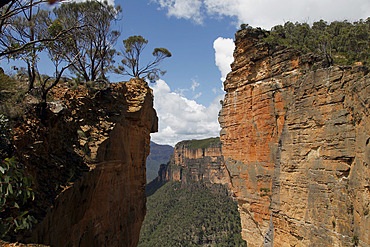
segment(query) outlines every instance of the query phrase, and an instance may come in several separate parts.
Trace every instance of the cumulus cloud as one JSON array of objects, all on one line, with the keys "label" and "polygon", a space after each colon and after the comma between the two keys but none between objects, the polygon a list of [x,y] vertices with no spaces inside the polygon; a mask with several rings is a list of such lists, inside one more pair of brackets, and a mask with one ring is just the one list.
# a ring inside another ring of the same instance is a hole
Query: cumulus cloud
[{"label": "cumulus cloud", "polygon": [[167,14],[169,17],[173,16],[180,19],[181,18],[188,19],[186,20],[191,20],[198,24],[202,24],[203,22],[203,17],[201,13],[202,0],[154,0],[154,2],[158,3],[162,9],[167,9]]},{"label": "cumulus cloud", "polygon": [[223,95],[217,96],[213,102],[207,107],[197,103],[196,101],[188,99],[178,93],[172,92],[170,88],[166,82],[162,80],[158,80],[157,83],[152,86],[154,95],[154,106],[157,112],[159,119],[159,132],[152,134],[152,140],[157,143],[174,145],[181,140],[200,139],[218,136],[220,129],[219,124],[217,120],[219,111],[221,107],[220,100],[223,99]]},{"label": "cumulus cloud", "polygon": [[[275,25],[284,23],[286,21],[313,22],[323,18],[328,21],[341,20],[346,19],[350,21],[352,20],[365,19],[370,16],[370,1],[366,0],[307,0],[303,1],[291,0],[282,0],[278,1],[272,0],[198,0],[155,0],[160,4],[162,8],[167,9],[169,16],[174,16],[178,18],[192,19],[197,23],[202,23],[207,16],[214,17],[231,17],[235,18],[237,24],[246,23],[252,26],[257,27],[257,26],[268,29]],[[189,9],[185,8],[184,2],[189,2]]]},{"label": "cumulus cloud", "polygon": [[230,64],[233,62],[233,53],[235,46],[235,45],[232,39],[219,37],[214,41],[213,45],[215,52],[215,62],[219,69],[221,73],[221,82],[225,81],[227,75],[231,70]]}]

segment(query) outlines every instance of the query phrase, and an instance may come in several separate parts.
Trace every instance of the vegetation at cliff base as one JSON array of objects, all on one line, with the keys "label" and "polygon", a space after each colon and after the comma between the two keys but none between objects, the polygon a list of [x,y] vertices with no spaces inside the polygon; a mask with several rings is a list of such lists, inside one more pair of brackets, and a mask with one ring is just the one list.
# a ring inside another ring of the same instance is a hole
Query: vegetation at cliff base
[{"label": "vegetation at cliff base", "polygon": [[241,233],[240,216],[237,207],[237,203],[230,198],[227,194],[227,190],[221,185],[215,184],[206,184],[198,182],[194,182],[186,184],[174,181],[170,181],[165,184],[154,193],[147,198],[147,213],[141,229],[139,247],[194,246],[246,246],[246,242],[241,237]]},{"label": "vegetation at cliff base", "polygon": [[[281,46],[294,47],[300,50],[304,53],[312,52],[321,54],[325,56],[329,64],[348,65],[359,63],[368,66],[370,65],[370,17],[365,20],[360,20],[352,23],[348,21],[336,21],[329,23],[323,20],[315,22],[310,26],[308,23],[298,23],[287,22],[283,25],[279,25],[272,27],[271,31],[264,31],[263,41],[272,46]],[[247,24],[242,24],[241,29],[251,28]]]}]

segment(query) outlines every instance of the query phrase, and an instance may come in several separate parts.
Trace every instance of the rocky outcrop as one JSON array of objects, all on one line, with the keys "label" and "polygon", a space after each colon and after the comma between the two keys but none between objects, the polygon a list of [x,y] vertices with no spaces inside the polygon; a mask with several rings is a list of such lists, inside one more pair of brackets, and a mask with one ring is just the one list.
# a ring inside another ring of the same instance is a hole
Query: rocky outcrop
[{"label": "rocky outcrop", "polygon": [[[141,224],[145,215],[145,161],[149,153],[150,133],[157,131],[157,117],[154,109],[152,92],[145,81],[132,79],[128,82],[110,84],[107,88],[98,90],[81,87],[74,91],[62,86],[53,91],[55,106],[47,115],[45,126],[31,119],[27,125],[22,125],[17,128],[17,148],[31,168],[36,184],[36,202],[32,211],[40,222],[32,233],[31,242],[47,244],[51,246],[137,246]],[[26,137],[25,133],[34,131],[35,135]]]},{"label": "rocky outcrop", "polygon": [[237,199],[241,216],[242,234],[249,246],[348,246],[356,244],[360,246],[370,246],[369,188],[370,184],[370,130],[369,126],[370,92],[369,74],[363,66],[345,67],[325,67],[325,61],[319,56],[310,54],[302,55],[294,49],[281,47],[272,48],[262,43],[259,37],[264,34],[260,30],[246,29],[237,32],[235,41],[234,62],[224,85],[226,95],[220,115],[222,150],[226,167],[230,174],[233,189]]},{"label": "rocky outcrop", "polygon": [[163,182],[172,180],[175,181],[181,181],[185,183],[193,181],[200,181],[208,183],[213,183],[229,185],[229,176],[223,162],[221,143],[219,138],[208,138],[210,139],[198,140],[194,140],[182,141],[176,144],[174,152],[167,164],[161,166],[158,174],[158,181]]}]

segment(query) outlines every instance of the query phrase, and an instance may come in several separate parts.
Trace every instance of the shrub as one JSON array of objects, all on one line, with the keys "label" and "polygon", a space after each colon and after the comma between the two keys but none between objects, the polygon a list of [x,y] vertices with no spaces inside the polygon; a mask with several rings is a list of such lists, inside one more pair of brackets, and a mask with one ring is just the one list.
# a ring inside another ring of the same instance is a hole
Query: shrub
[{"label": "shrub", "polygon": [[30,199],[34,200],[34,194],[31,188],[32,176],[28,175],[21,164],[17,162],[16,157],[8,158],[1,162],[0,167],[0,233],[2,238],[10,231],[16,231],[23,229],[30,229],[33,223],[37,222],[34,217],[28,214],[30,212],[20,210],[20,207],[26,203]]}]

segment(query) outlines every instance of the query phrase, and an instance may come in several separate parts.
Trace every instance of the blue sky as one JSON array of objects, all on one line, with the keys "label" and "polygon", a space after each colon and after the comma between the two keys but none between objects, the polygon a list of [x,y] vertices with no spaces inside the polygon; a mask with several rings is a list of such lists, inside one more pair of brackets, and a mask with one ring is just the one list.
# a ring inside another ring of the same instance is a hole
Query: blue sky
[{"label": "blue sky", "polygon": [[[119,24],[122,35],[117,45],[122,48],[122,40],[132,35],[141,35],[149,41],[144,53],[150,59],[151,53],[155,47],[164,47],[171,51],[173,56],[163,61],[160,67],[168,72],[161,78],[166,81],[172,89],[183,93],[187,98],[192,99],[198,95],[197,102],[208,106],[215,96],[214,90],[218,94],[222,93],[222,83],[220,79],[220,72],[215,63],[215,51],[213,47],[213,43],[219,36],[233,38],[236,31],[236,25],[227,19],[214,20],[210,20],[202,25],[197,24],[190,20],[179,19],[172,17],[168,17],[165,10],[159,10],[159,5],[153,2],[147,1],[116,1],[116,4],[120,4],[123,8],[123,17]],[[190,89],[194,85],[198,85],[194,91]],[[115,76],[115,81],[119,78]]]},{"label": "blue sky", "polygon": [[152,86],[154,91],[155,105],[159,118],[159,132],[152,135],[152,140],[158,143],[174,145],[179,141],[186,139],[197,139],[218,136],[220,128],[217,119],[221,106],[219,102],[224,96],[222,89],[222,80],[230,69],[229,65],[232,61],[233,41],[234,35],[241,23],[247,23],[254,27],[269,29],[273,26],[288,21],[312,22],[322,19],[330,21],[347,19],[353,21],[370,16],[370,0],[307,0],[303,1],[289,0],[158,0],[139,1],[128,0],[114,0],[123,7],[122,32],[122,39],[135,34],[141,35],[149,40],[147,52],[151,52],[154,47],[163,47],[168,48],[174,56],[163,62],[162,67],[169,72],[162,79]]},{"label": "blue sky", "polygon": [[[167,71],[158,83],[152,85],[155,96],[155,105],[159,118],[159,133],[152,134],[152,140],[158,143],[174,145],[179,141],[186,139],[197,139],[218,136],[220,128],[217,120],[219,111],[221,106],[219,102],[223,97],[224,93],[222,89],[221,72],[215,62],[215,55],[214,42],[218,37],[229,38],[231,44],[238,25],[229,18],[209,19],[200,24],[194,20],[167,16],[167,9],[161,9],[158,3],[151,1],[115,1],[123,7],[123,17],[121,23],[120,30],[124,39],[132,35],[141,35],[150,41],[144,52],[150,60],[153,47],[164,47],[171,51],[172,57],[164,60],[160,67]],[[228,51],[230,58],[227,63],[231,63],[233,46]],[[117,45],[122,46],[121,39]]]},{"label": "blue sky", "polygon": [[[234,35],[241,23],[247,23],[252,26],[268,29],[277,24],[282,24],[287,21],[311,23],[320,19],[329,21],[346,19],[350,21],[365,19],[370,16],[370,0],[307,0],[303,1],[291,0],[144,0],[108,0],[113,4],[119,5],[123,8],[122,18],[114,27],[121,32],[121,36],[116,45],[117,49],[123,48],[122,40],[132,35],[141,35],[149,41],[147,46],[143,53],[143,59],[151,59],[151,53],[155,47],[163,47],[169,49],[173,56],[163,61],[160,68],[167,70],[167,74],[160,79],[157,83],[151,84],[155,98],[154,103],[159,119],[159,132],[152,135],[152,140],[160,144],[167,144],[174,145],[181,140],[196,139],[218,136],[220,130],[217,118],[221,106],[219,102],[225,96],[222,87],[222,81],[230,69],[229,65],[232,61],[233,43]],[[47,61],[42,57],[39,66],[40,72],[47,73],[46,68]],[[110,78],[112,82],[128,80],[129,78],[111,74]],[[9,69],[9,65],[5,61],[1,61],[1,66]]]}]

